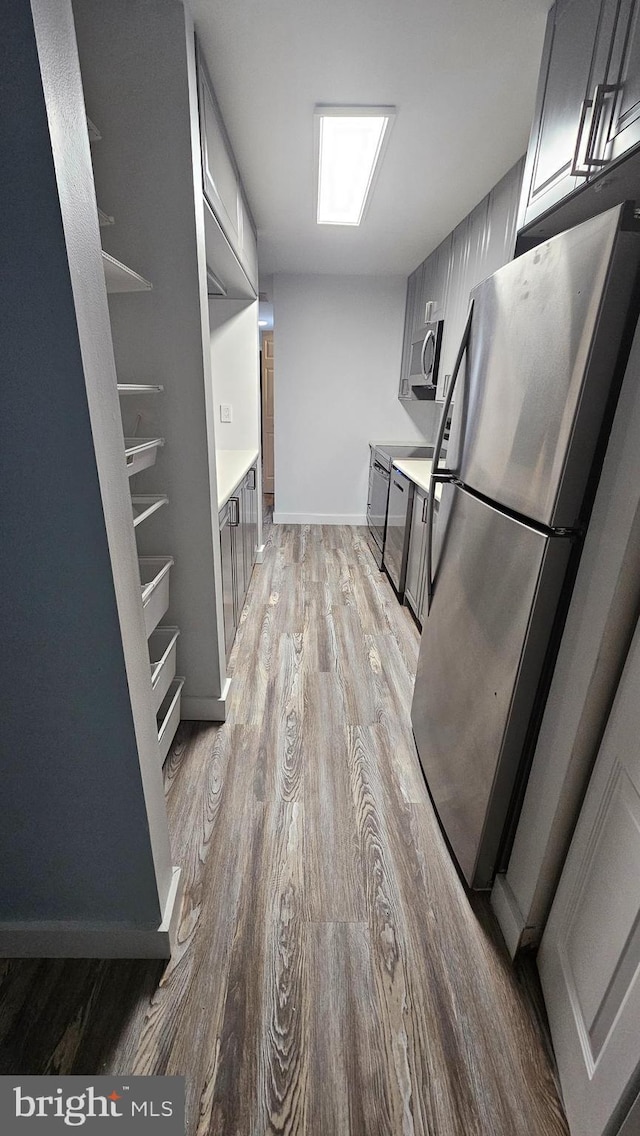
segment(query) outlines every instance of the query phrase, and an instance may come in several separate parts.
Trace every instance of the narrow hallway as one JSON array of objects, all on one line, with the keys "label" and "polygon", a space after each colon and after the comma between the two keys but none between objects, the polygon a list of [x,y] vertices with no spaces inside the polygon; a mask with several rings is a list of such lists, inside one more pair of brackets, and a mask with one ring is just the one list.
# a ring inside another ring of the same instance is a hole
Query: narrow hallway
[{"label": "narrow hallway", "polygon": [[165,769],[174,861],[184,866],[185,894],[177,949],[156,990],[162,968],[156,963],[18,960],[0,963],[0,1072],[186,1074],[189,1134],[324,1136],[558,1136],[567,1132],[547,1057],[516,978],[466,899],[440,835],[415,754],[409,715],[419,633],[371,559],[362,530],[356,528],[271,526],[265,564],[256,568],[231,662],[233,678],[229,718],[223,726],[184,723]]}]

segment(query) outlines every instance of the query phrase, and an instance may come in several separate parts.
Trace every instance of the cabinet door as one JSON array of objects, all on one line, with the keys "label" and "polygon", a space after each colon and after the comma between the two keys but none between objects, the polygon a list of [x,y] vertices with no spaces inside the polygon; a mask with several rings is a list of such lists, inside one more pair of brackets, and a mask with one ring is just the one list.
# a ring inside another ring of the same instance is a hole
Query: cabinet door
[{"label": "cabinet door", "polygon": [[249,472],[250,486],[250,513],[249,536],[250,560],[250,576],[255,564],[257,551],[258,529],[258,504],[257,481],[257,467],[254,466]]},{"label": "cabinet door", "polygon": [[637,627],[555,896],[538,955],[538,963],[568,1119],[573,1133],[596,1136],[616,1130],[612,1120],[637,1078],[640,1029],[640,750],[637,742],[640,731],[640,627]]},{"label": "cabinet door", "polygon": [[421,593],[425,548],[425,528],[427,495],[417,487],[414,495],[405,589],[405,599],[416,617],[420,619]]},{"label": "cabinet door", "polygon": [[256,470],[254,466],[248,473],[243,484],[242,497],[243,540],[244,560],[244,578],[245,594],[248,589],[255,561],[257,537],[257,510],[256,487]]},{"label": "cabinet door", "polygon": [[489,194],[487,221],[487,237],[485,245],[485,260],[480,280],[489,276],[514,258],[518,209],[521,192],[524,164],[524,157],[501,180]]},{"label": "cabinet door", "polygon": [[228,659],[235,637],[236,627],[235,567],[234,530],[231,525],[230,509],[228,503],[222,511],[219,516],[222,570],[223,612],[225,636],[225,651]]},{"label": "cabinet door", "polygon": [[436,302],[435,319],[444,319],[447,310],[452,240],[452,233],[450,233],[431,255],[430,259],[433,264],[432,274],[433,288],[433,298]]},{"label": "cabinet door", "polygon": [[217,105],[203,65],[200,60],[198,67],[199,106],[203,178],[203,191],[233,248],[240,254],[240,233],[239,194],[236,173],[228,148]]},{"label": "cabinet door", "polygon": [[438,381],[437,400],[444,401],[465,324],[468,307],[468,290],[466,290],[470,249],[470,218],[466,217],[457,227],[452,235],[447,286],[446,315],[443,333],[443,342]]},{"label": "cabinet door", "polygon": [[461,308],[463,312],[463,320],[466,319],[470,292],[487,274],[485,267],[487,260],[489,194],[475,208],[468,217],[468,224],[467,243],[468,251],[462,290],[461,295]]},{"label": "cabinet door", "polygon": [[426,304],[430,302],[437,303],[434,286],[435,266],[433,254],[423,261],[416,315],[416,329],[420,329],[426,322]]},{"label": "cabinet door", "polygon": [[607,9],[615,8],[617,17],[614,38],[606,81],[610,89],[602,92],[602,124],[604,149],[603,156],[606,161],[616,160],[640,143],[640,0],[620,0],[619,7],[615,0],[606,0]]},{"label": "cabinet door", "polygon": [[238,588],[238,622],[244,605],[250,572],[249,573],[247,546],[247,533],[249,525],[249,506],[248,502],[247,477],[236,492],[239,501],[238,516],[238,526],[236,531],[237,549],[236,553]]},{"label": "cabinet door", "polygon": [[405,320],[403,342],[400,385],[399,390],[399,399],[411,399],[410,379],[409,375],[416,308],[422,273],[422,265],[408,277],[405,310]]},{"label": "cabinet door", "polygon": [[240,258],[250,282],[257,292],[258,284],[258,267],[257,240],[248,208],[240,192],[238,202],[240,225]]},{"label": "cabinet door", "polygon": [[522,224],[527,225],[584,183],[584,177],[578,177],[572,172],[576,155],[581,160],[582,144],[589,132],[589,109],[585,104],[593,83],[599,81],[592,74],[592,64],[599,28],[602,0],[558,0],[549,15],[538,90],[538,100],[527,160],[527,166]]}]

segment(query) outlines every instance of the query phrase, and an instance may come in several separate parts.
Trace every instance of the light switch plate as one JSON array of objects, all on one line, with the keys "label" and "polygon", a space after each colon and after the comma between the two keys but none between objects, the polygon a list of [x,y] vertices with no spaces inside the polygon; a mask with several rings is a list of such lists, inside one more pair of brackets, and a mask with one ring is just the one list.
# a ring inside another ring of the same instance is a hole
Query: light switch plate
[{"label": "light switch plate", "polygon": [[220,404],[220,418],[221,422],[226,423],[230,423],[232,420],[232,406],[229,404]]}]

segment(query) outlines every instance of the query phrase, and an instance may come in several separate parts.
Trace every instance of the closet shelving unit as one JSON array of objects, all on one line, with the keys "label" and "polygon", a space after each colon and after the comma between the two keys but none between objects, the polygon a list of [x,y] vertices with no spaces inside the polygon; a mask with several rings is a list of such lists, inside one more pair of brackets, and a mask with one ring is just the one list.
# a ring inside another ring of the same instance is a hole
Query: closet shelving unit
[{"label": "closet shelving unit", "polygon": [[124,395],[130,394],[132,395],[161,393],[164,389],[163,385],[141,384],[117,384],[117,389],[119,394]]},{"label": "closet shelving unit", "polygon": [[165,495],[136,495],[131,498],[132,503],[133,523],[135,528],[145,520],[156,512],[160,508],[169,503],[169,498]]},{"label": "closet shelving unit", "polygon": [[128,476],[131,477],[155,464],[158,450],[164,445],[164,438],[155,438],[125,437],[125,458]]},{"label": "closet shelving unit", "polygon": [[[138,560],[144,621],[149,652],[150,681],[156,715],[159,757],[161,764],[165,761],[180,720],[180,702],[184,679],[175,677],[178,628],[161,628],[160,623],[169,606],[171,570],[174,564],[173,556],[139,556]],[[108,295],[152,291],[153,284],[132,269],[102,249],[102,263]],[[154,465],[159,451],[166,441],[161,437],[138,437],[136,428],[136,436],[124,438],[125,463],[129,479]],[[142,523],[170,501],[166,494],[131,494],[133,533]],[[117,383],[117,391],[120,396],[153,395],[163,393],[162,384]],[[91,144],[102,140],[102,133],[87,115],[87,127]],[[115,218],[97,207],[99,228],[110,227],[115,224]]]},{"label": "closet shelving unit", "polygon": [[152,284],[136,272],[102,250],[103,269],[108,294],[128,292],[152,291]]}]

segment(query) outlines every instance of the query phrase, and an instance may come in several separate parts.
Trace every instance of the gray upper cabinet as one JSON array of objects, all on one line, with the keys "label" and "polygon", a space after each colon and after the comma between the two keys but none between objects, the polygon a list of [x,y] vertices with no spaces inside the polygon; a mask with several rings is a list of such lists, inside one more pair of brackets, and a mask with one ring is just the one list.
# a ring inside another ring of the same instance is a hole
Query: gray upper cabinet
[{"label": "gray upper cabinet", "polygon": [[[600,188],[607,183],[604,175],[613,163],[619,163],[640,145],[640,0],[558,0],[549,14],[541,67],[535,116],[527,156],[518,228],[526,229],[548,212],[601,179]],[[595,199],[584,216],[571,218],[571,224],[612,204],[603,200]]]},{"label": "gray upper cabinet", "polygon": [[258,280],[258,261],[257,240],[247,205],[240,193],[238,201],[240,224],[240,258],[250,282],[257,292]]},{"label": "gray upper cabinet", "polygon": [[412,345],[425,323],[425,304],[433,301],[432,319],[444,321],[436,400],[444,401],[467,316],[470,290],[478,283],[513,258],[524,161],[523,157],[504,177],[408,279],[400,389],[399,398],[412,398],[410,373]]},{"label": "gray upper cabinet", "polygon": [[238,172],[212,86],[202,56],[198,53],[198,92],[202,161],[203,193],[253,287],[257,290],[258,273],[256,236]]},{"label": "gray upper cabinet", "polygon": [[437,397],[441,400],[445,398],[453,368],[458,346],[463,332],[468,302],[468,290],[466,286],[468,275],[469,247],[469,227],[470,217],[466,217],[453,231],[450,252],[445,319],[441,360],[439,372]]},{"label": "gray upper cabinet", "polygon": [[[613,31],[612,49],[608,56],[608,64],[603,91],[599,105],[603,104],[598,141],[602,147],[602,157],[607,164],[620,158],[640,143],[640,0],[621,0],[616,12],[617,17]],[[607,15],[614,5],[608,0]]]},{"label": "gray upper cabinet", "polygon": [[423,267],[422,265],[408,277],[405,307],[405,320],[401,369],[401,378],[399,392],[399,399],[410,399],[414,397],[411,390],[410,374],[411,364],[411,350],[415,332],[418,326],[417,319],[418,307],[420,302]]},{"label": "gray upper cabinet", "polygon": [[198,83],[204,194],[217,217],[230,243],[237,249],[240,241],[240,219],[238,183],[233,163],[230,156],[218,107],[201,58],[198,67]]},{"label": "gray upper cabinet", "polygon": [[489,276],[511,260],[514,255],[518,212],[525,157],[494,187],[489,195],[487,223],[487,238],[485,242],[482,272],[476,283]]},{"label": "gray upper cabinet", "polygon": [[588,95],[602,0],[559,0],[549,14],[539,81],[537,102],[527,159],[521,227],[545,212],[573,191],[582,179],[575,173],[585,155],[580,152],[580,135],[586,133],[583,112]]}]

